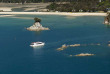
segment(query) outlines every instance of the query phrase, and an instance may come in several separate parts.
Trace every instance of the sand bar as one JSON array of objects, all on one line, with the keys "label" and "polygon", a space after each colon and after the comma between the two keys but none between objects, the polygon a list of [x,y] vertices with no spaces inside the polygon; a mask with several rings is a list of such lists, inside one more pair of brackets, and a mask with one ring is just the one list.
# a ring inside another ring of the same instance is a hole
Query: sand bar
[{"label": "sand bar", "polygon": [[25,14],[38,15],[61,15],[74,16],[106,16],[106,13],[86,13],[88,12],[84,13],[74,13],[60,12],[0,12],[0,14]]}]

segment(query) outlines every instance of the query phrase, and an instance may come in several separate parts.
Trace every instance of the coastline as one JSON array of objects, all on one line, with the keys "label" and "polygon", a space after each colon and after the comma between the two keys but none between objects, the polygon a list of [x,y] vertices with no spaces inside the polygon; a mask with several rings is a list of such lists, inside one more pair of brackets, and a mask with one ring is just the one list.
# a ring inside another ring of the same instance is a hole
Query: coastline
[{"label": "coastline", "polygon": [[0,12],[0,14],[8,15],[6,14],[10,15],[8,14],[12,15],[19,14],[26,14],[29,15],[27,14],[36,15],[61,15],[74,16],[106,16],[106,13],[92,13],[88,12],[82,13],[77,13],[63,12]]}]

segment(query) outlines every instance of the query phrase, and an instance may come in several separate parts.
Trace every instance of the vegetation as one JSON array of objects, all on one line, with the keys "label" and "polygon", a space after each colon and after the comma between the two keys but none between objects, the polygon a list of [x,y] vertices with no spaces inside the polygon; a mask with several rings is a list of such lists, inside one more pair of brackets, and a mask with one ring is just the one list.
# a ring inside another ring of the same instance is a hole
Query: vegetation
[{"label": "vegetation", "polygon": [[40,19],[36,17],[34,18],[35,22],[41,22],[41,19]]},{"label": "vegetation", "polygon": [[[99,2],[100,0],[0,0],[0,2],[9,2],[13,3],[26,2],[24,1],[28,2],[32,2],[34,3],[37,2],[90,2],[88,1],[95,2]],[[101,1],[105,1],[106,0],[102,0]],[[108,1],[109,1],[110,0],[108,0]]]},{"label": "vegetation", "polygon": [[65,2],[60,3],[56,3],[54,2],[48,6],[46,7],[50,10],[52,10],[62,12],[93,12],[102,11],[106,12],[106,11],[110,10],[110,0],[104,0],[100,2],[100,0],[77,0],[75,1],[67,2],[63,3]]},{"label": "vegetation", "polygon": [[105,21],[107,21],[109,25],[110,23],[110,13],[107,13],[107,16],[105,17]]}]

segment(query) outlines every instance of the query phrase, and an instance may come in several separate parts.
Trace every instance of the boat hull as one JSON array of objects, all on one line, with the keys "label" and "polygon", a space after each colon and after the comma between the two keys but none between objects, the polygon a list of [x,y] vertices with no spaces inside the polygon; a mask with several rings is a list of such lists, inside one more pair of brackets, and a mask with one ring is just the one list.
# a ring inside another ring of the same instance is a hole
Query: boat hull
[{"label": "boat hull", "polygon": [[35,47],[44,46],[46,44],[44,43],[37,45],[30,45],[31,47]]}]

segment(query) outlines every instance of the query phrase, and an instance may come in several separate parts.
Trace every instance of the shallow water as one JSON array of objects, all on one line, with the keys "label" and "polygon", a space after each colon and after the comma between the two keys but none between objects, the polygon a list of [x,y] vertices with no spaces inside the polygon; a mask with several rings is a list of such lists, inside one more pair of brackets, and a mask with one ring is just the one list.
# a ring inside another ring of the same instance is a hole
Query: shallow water
[{"label": "shallow water", "polygon": [[[63,16],[49,15],[51,16],[45,15],[15,15],[17,16],[7,17],[0,17],[0,67],[0,73],[3,74],[110,74],[110,69],[109,71],[110,65],[110,57],[109,59],[110,53],[110,47],[107,46],[108,41],[110,41],[110,28],[102,23],[103,23],[104,17],[100,16],[85,16],[75,17]],[[45,31],[37,32],[28,31],[24,28],[31,26],[34,22],[33,17],[38,17],[42,19],[42,20],[41,24],[46,27],[49,27],[50,29],[49,31]],[[70,47],[62,51],[57,51],[56,49],[60,47],[64,44],[70,45],[71,44],[97,44],[95,43],[100,43],[101,45],[99,46],[95,45],[91,45],[76,47]],[[34,48],[34,49],[29,46],[31,42],[35,42],[36,41],[41,41],[46,43],[46,45],[42,47],[36,48]],[[74,57],[76,56],[71,57],[68,55],[74,55],[79,54],[82,53],[88,53],[95,54],[94,56],[80,57]]]}]

